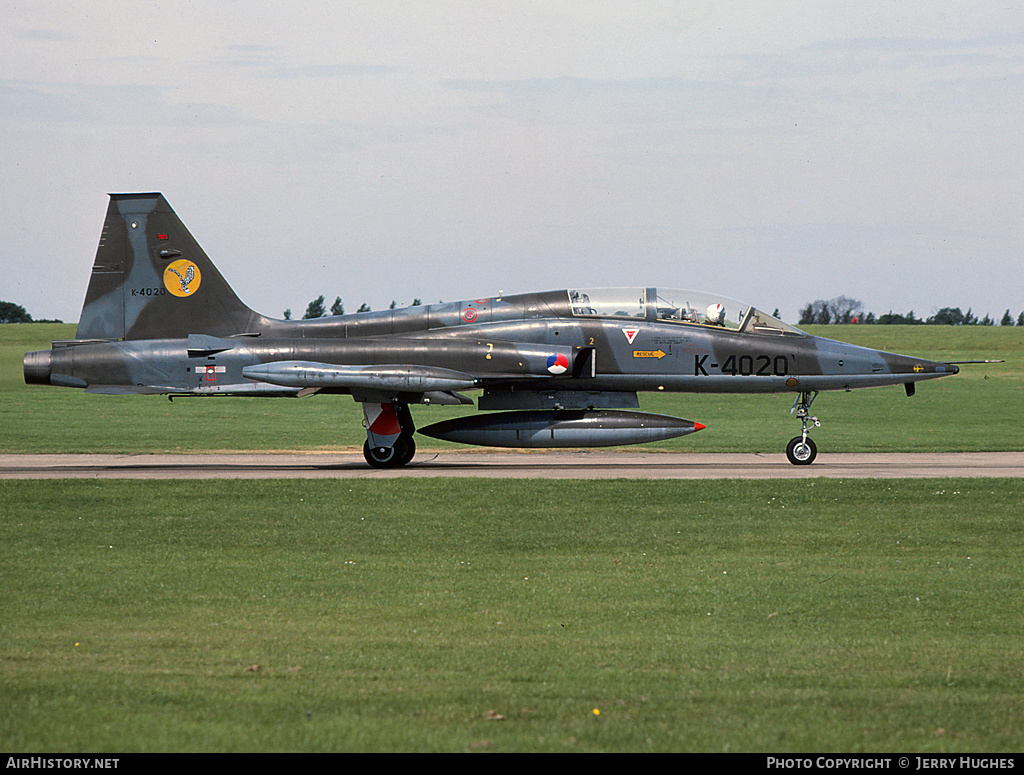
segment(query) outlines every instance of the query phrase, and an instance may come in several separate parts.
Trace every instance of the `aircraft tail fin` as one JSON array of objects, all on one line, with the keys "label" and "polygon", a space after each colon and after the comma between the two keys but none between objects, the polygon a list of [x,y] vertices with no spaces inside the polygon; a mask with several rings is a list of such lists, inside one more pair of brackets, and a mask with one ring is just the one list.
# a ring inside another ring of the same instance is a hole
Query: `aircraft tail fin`
[{"label": "aircraft tail fin", "polygon": [[224,337],[253,331],[262,318],[242,303],[160,193],[112,194],[75,339],[141,339],[180,338],[195,333]]}]

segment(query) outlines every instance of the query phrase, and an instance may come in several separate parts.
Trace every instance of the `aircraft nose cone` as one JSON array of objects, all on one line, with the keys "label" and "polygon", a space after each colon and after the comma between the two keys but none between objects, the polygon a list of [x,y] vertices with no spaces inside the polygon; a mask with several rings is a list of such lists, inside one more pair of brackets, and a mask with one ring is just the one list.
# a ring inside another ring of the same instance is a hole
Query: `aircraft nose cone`
[{"label": "aircraft nose cone", "polygon": [[936,361],[931,361],[909,356],[897,356],[893,359],[892,366],[893,373],[908,373],[926,375],[949,375],[958,373],[959,369],[957,365]]}]

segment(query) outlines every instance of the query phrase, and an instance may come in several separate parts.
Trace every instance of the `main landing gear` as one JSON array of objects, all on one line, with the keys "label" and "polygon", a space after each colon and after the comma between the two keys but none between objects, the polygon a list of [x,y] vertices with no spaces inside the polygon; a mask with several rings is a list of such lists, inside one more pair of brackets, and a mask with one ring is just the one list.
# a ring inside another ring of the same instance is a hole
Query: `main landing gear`
[{"label": "main landing gear", "polygon": [[809,409],[814,400],[818,396],[818,391],[812,392],[802,392],[795,401],[790,413],[800,418],[802,427],[801,435],[793,438],[787,446],[786,453],[788,460],[795,465],[808,465],[812,463],[817,453],[816,445],[808,435],[808,422],[813,423],[814,427],[820,427],[820,423],[817,418],[809,415]]},{"label": "main landing gear", "polygon": [[363,450],[364,457],[369,465],[374,468],[394,468],[406,465],[414,458],[416,447],[413,437],[415,429],[411,413],[407,404],[384,403],[362,403],[367,437]]}]

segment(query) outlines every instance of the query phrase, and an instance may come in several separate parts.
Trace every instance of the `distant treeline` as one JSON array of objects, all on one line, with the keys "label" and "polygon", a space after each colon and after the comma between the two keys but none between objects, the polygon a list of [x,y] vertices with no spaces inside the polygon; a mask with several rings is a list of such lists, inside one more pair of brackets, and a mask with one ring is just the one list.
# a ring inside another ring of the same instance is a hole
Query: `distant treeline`
[{"label": "distant treeline", "polygon": [[[998,323],[987,314],[979,319],[969,307],[965,313],[958,307],[943,307],[928,318],[918,318],[913,311],[903,314],[891,312],[876,316],[873,312],[865,312],[863,302],[847,297],[842,296],[827,300],[817,300],[806,305],[800,310],[799,325],[822,324],[937,325],[971,325],[994,326]],[[0,324],[15,323],[63,323],[61,320],[35,319],[20,305],[0,300]],[[321,295],[309,303],[302,319],[310,319],[345,314],[344,303],[339,295],[328,311],[325,305],[325,297]],[[1015,318],[1008,308],[998,322],[1000,326],[1024,326],[1024,309]],[[363,303],[355,312],[362,313],[371,311],[370,305]],[[292,311],[288,308],[284,313],[284,319],[291,319]],[[411,306],[420,306],[421,299],[413,299]],[[390,308],[395,309],[398,303],[391,301]]]},{"label": "distant treeline", "polygon": [[[799,324],[879,324],[978,325],[996,325],[995,321],[987,315],[979,320],[969,308],[965,314],[960,308],[943,308],[927,319],[918,318],[912,310],[905,315],[892,312],[877,316],[872,312],[865,312],[863,302],[844,296],[827,300],[817,300],[808,304],[801,310]],[[344,305],[340,296],[336,298],[329,311],[325,305],[325,296],[321,295],[309,303],[302,319],[310,319],[333,315],[345,315]],[[1007,309],[998,324],[1004,326],[1024,326],[1024,310],[1015,319]],[[371,311],[370,305],[363,303],[355,312],[360,313]],[[288,308],[284,313],[285,319],[291,319],[292,311]],[[411,306],[420,306],[421,299],[413,299]],[[398,303],[391,301],[390,308],[395,309]]]},{"label": "distant treeline", "polygon": [[[337,296],[328,313],[325,304],[325,296],[321,295],[309,303],[302,319],[306,320],[328,316],[344,315],[345,311],[343,302],[340,296]],[[357,314],[372,311],[370,306],[364,302],[356,311]],[[292,317],[292,312],[290,308],[284,311],[284,318],[289,321]],[[421,299],[415,298],[410,306],[417,306],[421,305]],[[396,301],[392,301],[389,308],[394,309],[398,306]]]},{"label": "distant treeline", "polygon": [[15,323],[60,323],[64,322],[60,320],[42,319],[33,319],[31,315],[20,305],[5,301],[0,301],[0,324]]},{"label": "distant treeline", "polygon": [[[939,325],[979,325],[988,326],[997,325],[996,321],[987,314],[979,319],[969,307],[965,313],[958,307],[943,307],[928,318],[918,318],[912,310],[904,315],[893,311],[877,316],[872,312],[865,312],[863,302],[844,296],[828,300],[817,300],[802,307],[798,325],[821,324]],[[997,324],[1003,326],[1024,326],[1024,310],[1014,318],[1008,308]]]}]

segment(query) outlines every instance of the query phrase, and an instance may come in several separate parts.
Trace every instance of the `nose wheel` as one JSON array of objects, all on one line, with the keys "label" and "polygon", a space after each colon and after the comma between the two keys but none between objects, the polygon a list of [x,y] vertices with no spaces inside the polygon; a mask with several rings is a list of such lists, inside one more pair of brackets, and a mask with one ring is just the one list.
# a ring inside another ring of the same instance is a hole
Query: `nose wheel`
[{"label": "nose wheel", "polygon": [[792,439],[787,446],[786,453],[787,457],[792,464],[797,465],[808,465],[812,463],[816,456],[817,450],[815,443],[810,437],[798,436]]},{"label": "nose wheel", "polygon": [[790,413],[795,413],[801,421],[801,435],[795,437],[787,444],[786,453],[789,462],[795,465],[810,465],[814,460],[817,454],[817,447],[813,441],[808,435],[808,427],[809,423],[816,427],[820,427],[820,423],[817,418],[809,415],[809,409],[819,392],[802,392],[794,403]]}]

